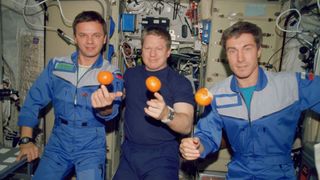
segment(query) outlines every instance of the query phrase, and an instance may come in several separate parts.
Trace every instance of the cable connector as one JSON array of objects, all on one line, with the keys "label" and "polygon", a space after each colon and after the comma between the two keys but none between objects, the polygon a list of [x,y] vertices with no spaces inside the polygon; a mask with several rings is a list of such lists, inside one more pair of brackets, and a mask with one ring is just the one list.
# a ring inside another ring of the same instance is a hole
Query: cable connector
[{"label": "cable connector", "polygon": [[273,65],[269,63],[266,63],[264,66],[266,67],[264,68],[271,69],[273,68]]},{"label": "cable connector", "polygon": [[73,39],[74,38],[72,38],[64,33],[61,29],[57,29],[57,32],[60,37],[69,45],[71,45],[69,44],[75,45],[75,43]]}]

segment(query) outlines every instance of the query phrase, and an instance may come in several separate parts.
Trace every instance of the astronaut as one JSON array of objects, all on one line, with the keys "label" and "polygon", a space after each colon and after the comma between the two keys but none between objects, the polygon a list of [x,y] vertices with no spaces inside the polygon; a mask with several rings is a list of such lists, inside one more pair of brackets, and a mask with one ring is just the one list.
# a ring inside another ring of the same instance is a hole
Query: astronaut
[{"label": "astronaut", "polygon": [[[97,12],[91,11],[84,11],[77,15],[73,23],[73,30],[77,51],[68,57],[56,57],[50,60],[48,64],[44,70],[36,80],[30,89],[19,115],[18,125],[21,126],[20,153],[17,158],[19,160],[26,155],[29,162],[39,157],[39,149],[34,143],[32,134],[33,128],[37,126],[39,112],[51,102],[54,110],[55,120],[50,138],[45,148],[38,167],[33,178],[34,179],[62,179],[69,174],[72,169],[75,168],[77,179],[89,180],[97,180],[104,179],[105,175],[106,143],[105,121],[113,119],[118,113],[121,100],[123,84],[122,76],[118,69],[113,66],[103,58],[102,49],[106,42],[107,27],[104,19]],[[107,86],[98,84],[97,75],[100,71],[108,71],[113,73],[114,78],[113,83]]]},{"label": "astronaut", "polygon": [[207,107],[203,116],[198,122],[194,137],[183,139],[180,145],[180,151],[185,159],[190,160],[194,160],[198,158],[205,158],[207,154],[219,150],[220,143],[222,138],[222,130],[224,128],[233,152],[231,161],[228,165],[227,179],[296,179],[293,163],[291,157],[291,150],[297,126],[301,112],[307,109],[311,109],[318,113],[320,112],[320,93],[318,89],[320,86],[320,77],[315,75],[314,79],[310,79],[302,73],[284,72],[269,72],[258,66],[258,59],[261,55],[262,31],[258,26],[249,22],[237,22],[223,32],[222,43],[227,55],[229,65],[233,73],[230,77],[214,85],[210,90],[214,97],[211,105]]}]

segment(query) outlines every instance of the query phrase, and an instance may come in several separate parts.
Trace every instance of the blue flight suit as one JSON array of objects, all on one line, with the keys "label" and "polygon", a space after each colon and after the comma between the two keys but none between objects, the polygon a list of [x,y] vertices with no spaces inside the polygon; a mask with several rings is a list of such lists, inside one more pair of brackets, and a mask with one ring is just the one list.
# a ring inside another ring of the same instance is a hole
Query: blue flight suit
[{"label": "blue flight suit", "polygon": [[236,78],[232,76],[212,87],[209,91],[215,96],[210,106],[207,107],[195,130],[195,136],[199,137],[206,150],[200,155],[203,159],[207,154],[219,150],[223,128],[225,130],[233,152],[232,160],[228,165],[227,179],[264,179],[268,180],[273,179],[296,179],[295,172],[291,156],[291,151],[299,118],[302,111],[307,109],[311,109],[319,113],[320,111],[320,79],[317,75],[312,81],[301,73],[282,72],[278,73],[268,72],[259,67],[258,81],[252,96],[250,109],[248,109],[241,95]]},{"label": "blue flight suit", "polygon": [[105,122],[114,118],[118,113],[121,99],[117,98],[113,103],[112,114],[105,116],[101,116],[97,110],[92,107],[91,100],[91,94],[98,89],[100,85],[97,79],[97,74],[101,71],[109,71],[113,73],[114,77],[113,83],[107,86],[109,92],[122,91],[123,87],[123,83],[122,76],[118,69],[113,66],[100,55],[95,63],[78,79],[78,52],[74,52],[70,57],[61,57],[51,59],[46,67],[31,87],[19,115],[18,126],[36,127],[39,122],[38,117],[40,111],[51,102],[54,110],[55,120],[50,138],[46,146],[39,165],[34,175],[33,179],[62,179],[75,167],[77,178],[85,180],[92,179],[104,179],[105,174],[106,148],[106,143]]}]

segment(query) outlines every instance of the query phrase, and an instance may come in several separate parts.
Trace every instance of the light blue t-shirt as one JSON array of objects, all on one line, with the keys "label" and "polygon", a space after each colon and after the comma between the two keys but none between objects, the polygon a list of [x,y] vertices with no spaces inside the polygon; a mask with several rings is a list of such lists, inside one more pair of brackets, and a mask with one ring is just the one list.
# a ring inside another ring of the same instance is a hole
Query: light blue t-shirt
[{"label": "light blue t-shirt", "polygon": [[241,88],[240,87],[240,91],[243,97],[246,104],[248,110],[250,110],[250,104],[252,96],[253,93],[256,88],[256,86],[249,86],[251,87]]}]

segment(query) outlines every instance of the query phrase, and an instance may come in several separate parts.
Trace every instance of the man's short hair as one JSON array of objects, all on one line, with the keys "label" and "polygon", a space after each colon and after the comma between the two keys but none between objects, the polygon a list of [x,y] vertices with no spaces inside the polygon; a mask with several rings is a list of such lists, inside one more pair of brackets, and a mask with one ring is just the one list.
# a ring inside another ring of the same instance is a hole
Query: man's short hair
[{"label": "man's short hair", "polygon": [[226,48],[226,41],[231,38],[233,37],[237,37],[236,38],[245,33],[252,34],[256,43],[258,49],[259,47],[260,49],[262,42],[262,31],[260,27],[259,27],[255,24],[248,22],[242,21],[240,21],[234,24],[230,27],[223,31],[223,34],[221,40],[221,46],[222,44],[223,48]]},{"label": "man's short hair", "polygon": [[169,49],[171,49],[171,36],[167,30],[163,28],[159,27],[151,27],[144,29],[142,34],[141,41],[141,45],[143,48],[144,41],[146,36],[148,35],[152,35],[159,36],[165,40],[166,42],[166,47]]},{"label": "man's short hair", "polygon": [[79,13],[75,18],[73,22],[72,28],[73,26],[73,32],[75,36],[76,34],[76,28],[77,24],[84,22],[92,22],[92,21],[100,23],[102,25],[104,33],[104,35],[107,35],[107,28],[105,20],[103,18],[98,12],[94,11],[84,11],[80,13]]}]

